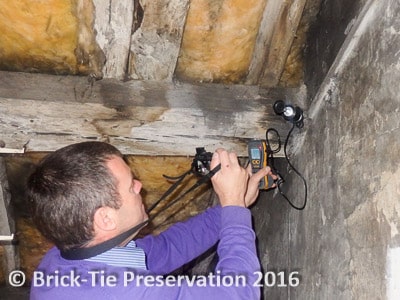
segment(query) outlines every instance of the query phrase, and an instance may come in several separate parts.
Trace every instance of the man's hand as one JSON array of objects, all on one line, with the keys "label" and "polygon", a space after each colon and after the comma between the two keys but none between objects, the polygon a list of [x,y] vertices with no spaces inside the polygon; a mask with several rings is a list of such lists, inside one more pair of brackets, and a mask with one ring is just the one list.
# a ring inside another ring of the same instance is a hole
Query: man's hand
[{"label": "man's hand", "polygon": [[[261,179],[265,176],[269,175],[270,176],[275,180],[277,179],[277,176],[273,174],[269,166],[260,170],[257,173],[253,174],[252,173],[251,167],[250,163],[247,169],[248,174],[249,172],[250,178],[248,184],[247,191],[245,197],[245,203],[246,207],[248,207],[253,204],[256,200],[258,196],[259,192],[259,183]],[[275,187],[274,183],[271,188]]]},{"label": "man's hand", "polygon": [[210,168],[213,169],[219,164],[221,164],[221,169],[211,179],[215,191],[219,198],[221,206],[246,206],[244,199],[245,199],[249,174],[246,170],[239,165],[238,159],[235,153],[229,153],[223,149],[217,149],[212,158]]}]

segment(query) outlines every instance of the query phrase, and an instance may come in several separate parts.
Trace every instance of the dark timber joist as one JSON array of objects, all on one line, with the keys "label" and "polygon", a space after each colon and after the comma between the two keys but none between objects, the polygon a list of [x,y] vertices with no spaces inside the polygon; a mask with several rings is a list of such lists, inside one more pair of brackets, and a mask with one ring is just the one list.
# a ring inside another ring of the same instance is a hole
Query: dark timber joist
[{"label": "dark timber joist", "polygon": [[272,126],[285,135],[290,125],[274,114],[272,106],[276,99],[284,99],[289,92],[296,96],[296,90],[265,90],[256,86],[203,84],[199,85],[150,81],[130,81],[124,82],[111,79],[92,81],[85,77],[4,72],[0,72],[0,122],[1,138],[6,148],[17,149],[25,148],[26,151],[53,151],[63,146],[80,141],[97,140],[106,141],[116,146],[125,154],[162,155],[195,155],[195,147],[205,147],[209,152],[221,147],[235,151],[242,156],[247,156],[246,142],[250,139],[265,138],[265,130]]},{"label": "dark timber joist", "polygon": [[260,27],[248,75],[246,82],[250,84],[258,84],[264,87],[273,87],[277,86],[284,70],[286,61],[293,43],[306,2],[306,0],[298,0],[288,1],[274,0],[272,1],[267,1]]}]

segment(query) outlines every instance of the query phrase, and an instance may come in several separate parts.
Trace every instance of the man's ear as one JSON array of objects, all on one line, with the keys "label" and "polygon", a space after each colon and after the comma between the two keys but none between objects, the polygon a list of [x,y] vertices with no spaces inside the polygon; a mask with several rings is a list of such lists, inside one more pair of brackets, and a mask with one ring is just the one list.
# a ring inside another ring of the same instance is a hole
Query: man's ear
[{"label": "man's ear", "polygon": [[96,227],[103,231],[109,231],[113,230],[117,227],[116,224],[116,217],[115,210],[110,207],[104,206],[97,209],[94,215],[94,223],[95,227]]}]

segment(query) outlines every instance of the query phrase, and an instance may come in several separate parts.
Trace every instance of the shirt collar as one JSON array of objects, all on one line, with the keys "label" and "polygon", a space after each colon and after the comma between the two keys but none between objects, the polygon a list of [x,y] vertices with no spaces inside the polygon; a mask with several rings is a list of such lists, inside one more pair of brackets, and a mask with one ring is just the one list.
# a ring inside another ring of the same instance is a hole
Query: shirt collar
[{"label": "shirt collar", "polygon": [[146,256],[142,248],[137,247],[135,241],[131,240],[126,246],[122,247],[115,247],[105,252],[93,257],[86,259],[86,261],[99,262],[114,266],[121,267],[126,267],[138,269],[142,269],[147,270],[146,261]]}]

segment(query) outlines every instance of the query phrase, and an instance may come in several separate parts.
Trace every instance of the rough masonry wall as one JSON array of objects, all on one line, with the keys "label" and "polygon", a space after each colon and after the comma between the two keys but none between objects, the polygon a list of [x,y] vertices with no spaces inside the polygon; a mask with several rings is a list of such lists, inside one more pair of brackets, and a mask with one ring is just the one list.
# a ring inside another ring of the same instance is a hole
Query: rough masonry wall
[{"label": "rough masonry wall", "polygon": [[[269,218],[266,222],[263,243],[267,243],[266,250],[260,253],[264,267],[283,269],[287,272],[298,271],[301,279],[298,287],[273,287],[265,290],[266,299],[399,299],[399,283],[400,221],[400,171],[399,156],[400,148],[399,89],[400,75],[399,68],[400,22],[397,16],[400,12],[399,1],[385,0],[381,1],[367,1],[351,29],[345,42],[312,104],[308,112],[309,119],[305,123],[305,133],[296,139],[298,148],[294,161],[308,180],[309,192],[309,202],[304,212],[274,207],[268,212]],[[304,188],[294,175],[289,177],[285,185],[291,198],[297,199],[301,197]],[[276,197],[269,203],[278,203]]]},{"label": "rough masonry wall", "polygon": [[328,72],[330,67],[335,59],[356,17],[366,0],[359,0],[355,1],[323,1],[316,19],[311,23],[309,31],[304,55],[306,60],[305,67],[304,81],[307,83],[308,92],[310,97],[314,97],[317,92],[320,85]]}]

